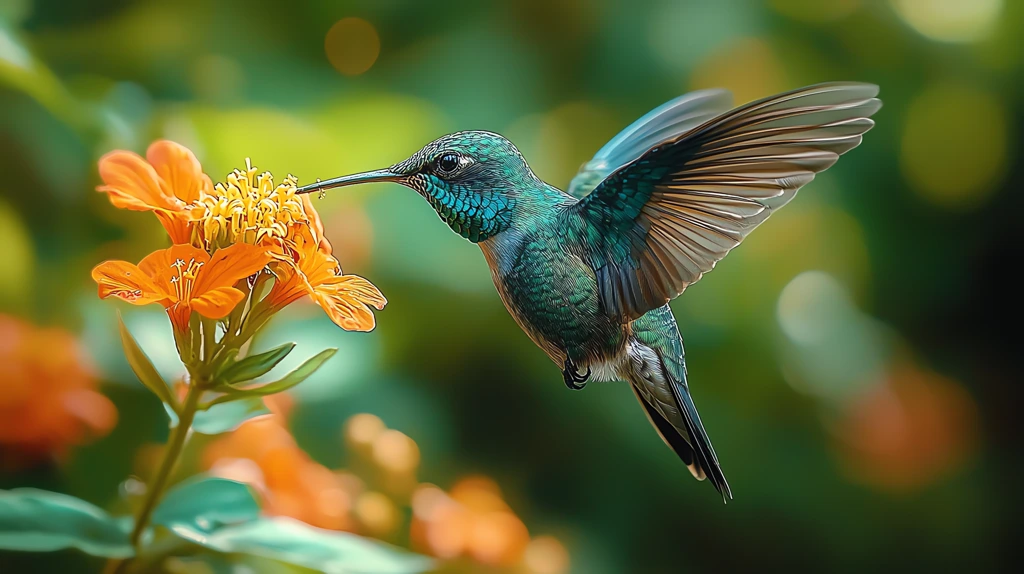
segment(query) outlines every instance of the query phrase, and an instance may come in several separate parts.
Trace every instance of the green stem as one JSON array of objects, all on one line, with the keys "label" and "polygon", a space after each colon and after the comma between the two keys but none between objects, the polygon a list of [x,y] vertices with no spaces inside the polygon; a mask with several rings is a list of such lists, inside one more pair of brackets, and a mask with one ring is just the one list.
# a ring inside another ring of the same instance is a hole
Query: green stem
[{"label": "green stem", "polygon": [[271,313],[264,309],[258,304],[244,316],[238,329],[237,333],[228,333],[222,340],[210,362],[215,366],[219,366],[225,353],[232,349],[240,351],[244,345],[254,337],[257,331],[267,323],[270,317]]},{"label": "green stem", "polygon": [[204,318],[201,320],[203,343],[203,348],[202,359],[205,364],[209,364],[213,358],[214,348],[216,345],[216,321]]},{"label": "green stem", "polygon": [[[178,423],[171,431],[163,458],[152,485],[148,489],[141,509],[136,519],[135,524],[130,536],[130,542],[138,556],[140,549],[140,539],[148,526],[152,515],[168,484],[169,480],[185,446],[203,389],[202,381],[193,381],[178,416]],[[112,571],[116,574],[123,572],[130,559],[120,561]]]},{"label": "green stem", "polygon": [[250,289],[247,283],[247,279],[242,280],[235,286],[246,293],[246,299],[236,306],[235,310],[229,315],[225,332],[220,345],[214,357],[215,362],[219,359],[221,354],[230,348],[240,348],[245,342],[246,338],[240,338],[243,329],[251,315],[255,312],[262,301],[261,293],[267,282],[273,276],[268,271],[260,271]]}]

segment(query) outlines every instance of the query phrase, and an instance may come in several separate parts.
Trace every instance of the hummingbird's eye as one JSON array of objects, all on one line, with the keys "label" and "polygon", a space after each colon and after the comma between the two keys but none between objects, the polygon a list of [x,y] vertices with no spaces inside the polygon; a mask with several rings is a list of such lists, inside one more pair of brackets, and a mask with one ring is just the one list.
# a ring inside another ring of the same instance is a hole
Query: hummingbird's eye
[{"label": "hummingbird's eye", "polygon": [[455,153],[444,153],[435,160],[436,171],[441,175],[449,175],[455,172],[461,165],[461,157]]}]

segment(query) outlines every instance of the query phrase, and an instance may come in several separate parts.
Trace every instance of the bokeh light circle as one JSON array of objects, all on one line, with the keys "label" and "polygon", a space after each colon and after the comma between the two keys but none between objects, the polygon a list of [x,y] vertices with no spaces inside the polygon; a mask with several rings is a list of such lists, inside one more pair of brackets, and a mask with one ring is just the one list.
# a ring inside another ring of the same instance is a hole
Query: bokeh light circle
[{"label": "bokeh light circle", "polygon": [[849,315],[852,304],[844,287],[832,276],[821,271],[807,271],[797,276],[785,287],[780,295],[777,306],[777,317],[783,332],[793,341],[799,344],[810,345],[824,339],[841,324],[843,315]]},{"label": "bokeh light circle", "polygon": [[397,528],[399,519],[398,510],[390,499],[381,492],[369,491],[362,494],[357,501],[354,509],[357,517],[367,531],[377,535],[384,535],[392,532]]},{"label": "bokeh light circle", "polygon": [[1008,155],[1007,113],[1002,103],[991,94],[973,87],[958,85],[942,85],[927,89],[913,101],[907,114],[902,135],[901,162],[904,174],[914,189],[929,201],[950,208],[965,208],[977,206],[989,197],[999,183],[1006,170]]},{"label": "bokeh light circle", "polygon": [[328,59],[334,68],[345,75],[354,76],[364,73],[370,69],[377,60],[380,50],[380,40],[376,29],[368,21],[358,18],[351,17],[342,19],[335,23],[327,33],[325,40],[325,51]]},{"label": "bokeh light circle", "polygon": [[387,430],[382,420],[377,416],[367,413],[361,413],[351,417],[346,424],[345,431],[346,438],[352,443],[356,445],[371,445],[378,436]]},{"label": "bokeh light circle", "polygon": [[381,432],[374,440],[372,447],[374,461],[384,469],[396,473],[407,473],[415,470],[420,461],[420,452],[414,440],[397,430],[392,429]]},{"label": "bokeh light circle", "polygon": [[0,303],[13,306],[24,304],[31,292],[35,266],[34,249],[30,233],[13,207],[0,199],[0,244],[5,245],[5,271],[0,277]]},{"label": "bokeh light circle", "polygon": [[562,574],[569,570],[570,557],[564,545],[558,539],[548,536],[540,536],[530,542],[524,554],[524,563],[531,572],[538,574]]},{"label": "bokeh light circle", "polygon": [[901,18],[918,32],[925,36],[936,40],[950,42],[970,42],[982,39],[988,36],[995,26],[1003,10],[1003,0],[892,0],[892,5]]},{"label": "bokeh light circle", "polygon": [[782,92],[791,87],[786,78],[785,67],[769,43],[763,39],[750,37],[741,39],[723,46],[711,54],[694,68],[690,80],[690,89],[726,88],[733,92],[735,104],[744,103],[776,93]]}]

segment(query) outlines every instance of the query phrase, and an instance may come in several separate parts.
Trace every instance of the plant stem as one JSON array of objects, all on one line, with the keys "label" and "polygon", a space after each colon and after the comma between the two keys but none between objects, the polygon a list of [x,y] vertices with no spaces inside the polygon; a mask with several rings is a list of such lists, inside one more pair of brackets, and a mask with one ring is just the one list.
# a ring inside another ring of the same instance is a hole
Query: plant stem
[{"label": "plant stem", "polygon": [[[193,380],[178,416],[178,424],[171,430],[163,457],[153,483],[148,489],[141,509],[136,519],[135,524],[130,536],[130,543],[135,549],[137,557],[140,549],[140,540],[148,525],[152,515],[166,488],[175,467],[180,457],[189,434],[203,389],[202,380]],[[122,561],[111,571],[115,574],[123,572],[131,558]]]},{"label": "plant stem", "polygon": [[214,354],[214,348],[216,345],[216,321],[203,318],[201,322],[203,346],[202,358],[203,364],[209,364]]}]

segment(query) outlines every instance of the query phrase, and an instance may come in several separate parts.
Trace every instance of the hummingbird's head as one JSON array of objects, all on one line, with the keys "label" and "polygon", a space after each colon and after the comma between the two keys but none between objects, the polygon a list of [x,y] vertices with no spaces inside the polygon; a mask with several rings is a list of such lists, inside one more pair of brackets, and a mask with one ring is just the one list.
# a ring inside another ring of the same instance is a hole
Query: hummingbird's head
[{"label": "hummingbird's head", "polygon": [[536,187],[538,180],[517,148],[501,135],[483,131],[465,131],[446,135],[428,144],[407,159],[388,168],[331,179],[301,187],[298,193],[306,193],[355,184],[386,181],[399,183],[414,190],[426,199],[452,230],[475,243],[493,236],[508,227],[518,198],[519,191]]}]

